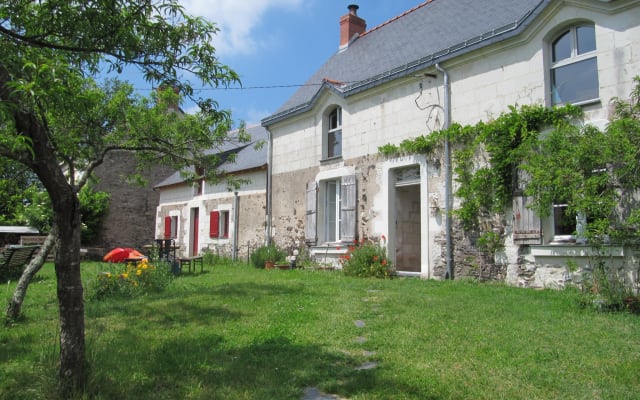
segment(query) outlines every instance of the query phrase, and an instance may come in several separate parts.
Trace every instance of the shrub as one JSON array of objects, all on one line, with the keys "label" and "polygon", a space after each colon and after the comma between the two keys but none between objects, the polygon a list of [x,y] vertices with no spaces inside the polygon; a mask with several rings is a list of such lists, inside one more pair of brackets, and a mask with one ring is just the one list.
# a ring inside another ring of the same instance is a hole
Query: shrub
[{"label": "shrub", "polygon": [[585,274],[582,289],[582,294],[578,302],[584,307],[592,307],[599,311],[625,311],[636,314],[640,314],[640,298],[629,285],[625,284],[624,276],[620,275],[619,271],[612,268],[608,268],[604,261],[600,260],[595,263],[594,269],[591,274]]},{"label": "shrub", "polygon": [[93,297],[98,299],[115,296],[130,297],[146,293],[163,290],[170,282],[172,278],[169,266],[162,264],[158,266],[149,263],[147,259],[143,259],[137,263],[131,262],[127,264],[111,264],[118,266],[110,271],[103,272],[98,277],[93,286],[94,291]]},{"label": "shrub", "polygon": [[386,248],[380,245],[369,242],[362,242],[358,245],[349,246],[348,253],[341,257],[343,273],[348,276],[386,278],[392,278],[395,274],[395,270],[391,262],[388,258],[386,252]]},{"label": "shrub", "polygon": [[254,267],[259,268],[264,268],[265,262],[268,261],[273,261],[275,262],[284,260],[286,257],[286,253],[275,245],[265,245],[259,247],[252,253],[250,257],[251,263]]}]

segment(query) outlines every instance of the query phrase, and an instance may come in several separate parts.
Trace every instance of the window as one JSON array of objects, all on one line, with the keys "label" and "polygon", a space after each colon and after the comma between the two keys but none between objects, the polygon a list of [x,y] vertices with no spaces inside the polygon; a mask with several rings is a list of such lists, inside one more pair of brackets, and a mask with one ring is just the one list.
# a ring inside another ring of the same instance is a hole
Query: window
[{"label": "window", "polygon": [[340,237],[340,180],[331,180],[329,181],[323,182],[324,188],[324,207],[323,211],[324,217],[324,242],[336,242]]},{"label": "window", "polygon": [[551,48],[551,68],[550,75],[552,90],[551,100],[553,105],[570,103],[575,104],[585,103],[597,100],[599,95],[599,88],[596,53],[595,30],[594,25],[578,25],[564,31],[552,41]]},{"label": "window", "polygon": [[337,107],[329,113],[327,122],[326,145],[326,158],[342,157],[342,115],[340,107]]},{"label": "window", "polygon": [[568,210],[568,204],[553,204],[553,222],[554,236],[553,241],[557,242],[568,241],[574,241],[576,230],[576,215]]},{"label": "window", "polygon": [[178,224],[178,216],[166,216],[164,222],[164,237],[167,239],[173,239],[177,238]]},{"label": "window", "polygon": [[306,242],[313,244],[319,241],[323,243],[353,241],[356,237],[356,182],[355,175],[350,175],[318,182],[312,181],[307,184],[307,210],[305,226]]},{"label": "window", "polygon": [[229,210],[218,210],[210,212],[210,234],[209,234],[211,238],[229,238]]}]

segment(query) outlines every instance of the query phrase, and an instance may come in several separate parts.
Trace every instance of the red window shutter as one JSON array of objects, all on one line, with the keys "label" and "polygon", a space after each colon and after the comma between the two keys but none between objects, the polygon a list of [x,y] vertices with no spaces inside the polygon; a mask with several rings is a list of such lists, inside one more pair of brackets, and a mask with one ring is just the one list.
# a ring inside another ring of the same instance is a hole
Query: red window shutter
[{"label": "red window shutter", "polygon": [[210,237],[216,238],[219,237],[219,211],[212,211],[210,214]]},{"label": "red window shutter", "polygon": [[170,216],[166,216],[164,220],[164,237],[167,238],[171,238],[171,225],[172,219]]}]

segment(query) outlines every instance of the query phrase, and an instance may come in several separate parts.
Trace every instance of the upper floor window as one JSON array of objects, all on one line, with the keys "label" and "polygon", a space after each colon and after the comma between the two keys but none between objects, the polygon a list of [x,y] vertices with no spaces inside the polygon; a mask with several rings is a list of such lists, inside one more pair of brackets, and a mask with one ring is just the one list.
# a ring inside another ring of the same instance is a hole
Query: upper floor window
[{"label": "upper floor window", "polygon": [[564,31],[552,41],[551,50],[551,67],[550,76],[552,88],[552,105],[569,103],[574,104],[586,103],[597,100],[599,96],[599,88],[596,51],[595,30],[594,25],[577,25]]},{"label": "upper floor window", "polygon": [[342,113],[340,107],[337,107],[329,113],[326,134],[326,158],[333,158],[342,156]]}]

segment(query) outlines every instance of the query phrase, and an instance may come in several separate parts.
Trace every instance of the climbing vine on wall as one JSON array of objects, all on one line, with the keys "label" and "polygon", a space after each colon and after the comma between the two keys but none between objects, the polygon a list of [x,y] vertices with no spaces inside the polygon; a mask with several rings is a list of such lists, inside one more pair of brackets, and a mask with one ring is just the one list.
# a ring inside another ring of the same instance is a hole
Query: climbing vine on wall
[{"label": "climbing vine on wall", "polygon": [[[448,129],[406,140],[397,145],[388,144],[380,147],[379,152],[384,155],[425,154],[437,157],[442,153],[444,139],[449,138],[453,151],[453,170],[457,187],[455,194],[461,204],[454,212],[465,230],[477,229],[482,218],[504,213],[517,189],[532,198],[532,208],[541,216],[549,215],[552,205],[562,201],[573,215],[583,214],[588,221],[586,235],[591,239],[615,237],[637,239],[640,225],[640,207],[638,203],[640,183],[640,77],[635,77],[635,86],[628,99],[613,99],[611,103],[614,112],[611,120],[604,130],[582,123],[583,112],[580,107],[568,105],[549,109],[541,105],[511,106],[508,111],[490,121],[467,126],[454,124]],[[519,176],[526,178],[524,182],[517,182]]]},{"label": "climbing vine on wall", "polygon": [[541,130],[567,123],[582,116],[581,108],[573,106],[566,106],[549,109],[539,105],[513,107],[492,121],[464,126],[455,123],[448,129],[435,132],[428,135],[405,140],[398,145],[387,144],[379,148],[380,153],[387,156],[406,154],[433,154],[442,151],[444,139],[448,137],[453,149],[453,166],[457,188],[455,195],[460,199],[460,206],[454,212],[466,230],[475,229],[481,216],[493,213],[502,213],[510,203],[514,189],[516,171]]}]

